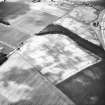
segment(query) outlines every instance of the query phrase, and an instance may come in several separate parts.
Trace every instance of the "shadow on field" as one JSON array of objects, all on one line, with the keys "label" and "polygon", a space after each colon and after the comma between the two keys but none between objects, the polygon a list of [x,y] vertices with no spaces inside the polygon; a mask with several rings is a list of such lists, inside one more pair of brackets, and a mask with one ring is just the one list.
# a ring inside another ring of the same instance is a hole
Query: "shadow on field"
[{"label": "shadow on field", "polygon": [[0,5],[0,18],[13,19],[14,19],[19,16],[25,14],[30,10],[29,5],[23,2],[5,2],[7,3],[1,2]]}]

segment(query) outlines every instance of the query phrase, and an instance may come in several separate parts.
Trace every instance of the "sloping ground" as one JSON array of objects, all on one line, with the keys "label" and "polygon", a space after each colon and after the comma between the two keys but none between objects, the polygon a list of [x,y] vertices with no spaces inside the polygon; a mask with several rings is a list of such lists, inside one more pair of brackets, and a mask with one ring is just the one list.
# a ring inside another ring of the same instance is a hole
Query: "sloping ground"
[{"label": "sloping ground", "polygon": [[[11,24],[9,27],[0,24],[0,38],[1,46],[0,50],[3,52],[10,53],[15,49],[20,48],[13,53],[0,67],[0,105],[39,105],[74,105],[71,99],[78,105],[104,105],[104,98],[105,92],[104,90],[105,86],[104,82],[105,78],[104,68],[105,70],[105,53],[102,48],[100,48],[95,45],[90,43],[90,40],[96,42],[95,44],[101,44],[91,35],[96,35],[92,30],[88,30],[87,27],[90,29],[88,25],[83,25],[79,20],[81,17],[76,22],[70,21],[75,18],[66,16],[53,23],[58,25],[54,25],[47,29],[36,35],[47,35],[50,34],[50,39],[55,38],[55,40],[51,41],[54,48],[51,49],[51,53],[55,51],[53,54],[57,55],[55,60],[59,57],[60,58],[57,54],[59,52],[63,53],[59,44],[53,44],[56,40],[61,43],[63,40],[58,40],[54,36],[52,37],[53,34],[59,34],[58,36],[66,35],[78,43],[79,46],[74,47],[75,43],[70,40],[69,46],[72,46],[69,52],[65,52],[71,57],[69,64],[67,66],[72,67],[66,70],[69,70],[65,73],[64,78],[60,78],[59,84],[55,85],[59,88],[58,89],[49,81],[58,81],[62,73],[56,75],[60,69],[58,70],[47,69],[42,70],[41,65],[39,61],[44,62],[42,66],[48,66],[50,62],[46,62],[53,60],[46,57],[46,60],[36,59],[38,54],[40,55],[39,51],[38,49],[44,49],[41,47],[36,45],[37,38],[38,36],[33,37],[33,33],[37,33],[49,24],[56,20],[67,13],[67,11],[63,11],[53,7],[45,6],[44,4],[36,7],[31,5],[31,3],[27,4],[27,2],[14,2],[10,2],[5,3],[7,4],[1,3],[1,8],[0,12],[2,17],[6,18]],[[84,62],[82,64],[86,63],[86,68],[80,70],[78,74],[77,68],[79,67],[74,64],[78,64],[77,60]],[[69,56],[64,57],[65,59],[61,59],[60,63],[65,62],[63,61]],[[52,47],[48,48],[49,44],[47,42],[48,46],[45,46],[47,51]],[[33,52],[36,51],[35,46],[38,47],[37,50],[38,50],[37,54]],[[49,80],[43,76],[44,71]],[[80,47],[83,47],[82,52],[80,49],[78,52],[79,47]],[[83,39],[84,37],[85,39],[89,38],[89,42]],[[69,30],[74,30],[74,34]],[[30,40],[31,35],[34,40]],[[5,48],[2,51],[2,45]],[[78,53],[80,51],[82,54],[78,55]],[[26,43],[29,41],[26,39],[30,39],[29,43]],[[80,57],[80,56],[88,55],[84,57]],[[74,72],[71,68],[75,68]],[[42,42],[44,41],[42,36]],[[34,65],[38,63],[40,65]],[[64,68],[62,71],[66,71]],[[67,72],[71,70],[73,72]],[[44,55],[43,51],[41,54]],[[41,75],[41,70],[43,71]],[[70,79],[68,77],[71,75]],[[65,41],[68,43],[68,40]],[[49,63],[46,65],[45,63]],[[94,65],[92,66],[88,64]],[[87,52],[83,51],[86,50]],[[64,21],[61,20],[64,19]],[[28,0],[23,0],[26,1]],[[56,11],[53,10],[58,10]],[[62,39],[66,38],[61,38]],[[62,69],[62,65],[61,66]]]}]

